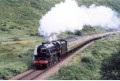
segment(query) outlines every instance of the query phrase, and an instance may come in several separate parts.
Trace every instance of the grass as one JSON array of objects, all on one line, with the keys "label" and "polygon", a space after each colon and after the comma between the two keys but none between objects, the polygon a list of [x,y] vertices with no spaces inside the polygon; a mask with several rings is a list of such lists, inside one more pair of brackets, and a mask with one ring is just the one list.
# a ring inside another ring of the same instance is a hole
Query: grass
[{"label": "grass", "polygon": [[[48,12],[51,8],[52,6],[53,8],[55,4],[59,3],[65,0],[48,0],[50,1],[46,0],[0,0],[0,39],[1,37],[0,41],[10,40],[9,38],[16,37],[24,38],[28,37],[26,38],[33,36],[31,37],[38,36],[38,32],[39,22],[40,18]],[[101,5],[107,6],[111,8],[117,12],[120,13],[120,1],[118,0],[75,0],[78,2],[79,6],[84,5],[88,6],[92,4]]]},{"label": "grass", "polygon": [[24,0],[26,1],[22,0],[0,0],[0,20],[1,18],[0,23],[0,37],[3,37],[2,39],[4,39],[4,35],[5,36],[7,37],[8,35],[8,39],[6,40],[9,40],[9,37],[25,37],[25,39],[28,35],[30,37],[33,36],[38,36],[39,19],[46,13],[47,13],[49,9],[50,11],[50,8],[54,6],[55,4],[60,2],[62,0],[50,0],[49,2],[46,0]]},{"label": "grass", "polygon": [[[112,79],[115,80],[113,79],[118,79],[120,78],[119,74],[120,74],[119,68],[120,66],[116,63],[119,63],[120,62],[119,57],[120,59],[119,55],[120,55],[118,51],[120,50],[119,47],[120,49],[120,38],[118,38],[120,34],[116,34],[118,35],[114,35],[104,38],[106,39],[101,39],[97,41],[90,47],[83,51],[82,53],[78,54],[74,57],[73,58],[70,63],[69,63],[65,66],[64,66],[58,71],[59,72],[49,77],[48,79],[57,80],[97,80],[104,79],[102,80],[106,79],[108,80]],[[117,56],[117,60],[116,58]]]},{"label": "grass", "polygon": [[120,64],[119,66],[120,60],[120,49],[118,52],[114,53],[111,57],[104,59],[102,64],[101,71],[102,76],[101,79],[105,80],[109,80],[107,79],[112,80],[120,80]]},{"label": "grass", "polygon": [[37,46],[38,42],[33,42],[35,43],[19,44],[5,44],[7,45],[0,44],[0,79],[8,79],[13,76],[17,74],[21,73],[31,68],[32,64],[32,62],[33,55],[34,49],[36,44]]},{"label": "grass", "polygon": [[[0,0],[0,43],[3,42],[17,41],[17,40],[21,41],[32,40],[40,40],[40,42],[42,38],[38,35],[39,20],[43,15],[49,11],[52,6],[53,8],[55,4],[59,3],[65,0]],[[15,75],[24,71],[30,68],[32,63],[33,50],[36,44],[38,44],[38,42],[33,42],[35,43],[23,44],[8,44],[4,45],[0,44],[0,79],[7,79],[14,75]],[[84,5],[88,6],[92,4],[109,6],[111,8],[119,13],[120,13],[120,1],[118,0],[76,0],[80,6],[83,5]],[[76,36],[76,35],[70,32],[61,33],[59,37],[61,38],[72,37]],[[93,33],[94,32],[99,32],[102,30],[100,29],[95,29],[95,31],[92,27],[90,30],[86,28],[85,30],[80,33],[86,34],[85,32]],[[85,69],[87,73],[90,71],[84,68],[87,67],[86,63],[82,64],[86,66],[82,67],[83,66],[77,66],[77,63],[73,63],[71,64],[76,64],[77,69],[81,68],[84,70],[79,72],[83,72]],[[90,60],[93,59],[91,56],[84,56],[83,61],[87,62],[91,62]],[[113,45],[113,48],[109,50],[106,51],[106,54],[112,53],[112,51],[116,49],[114,46]],[[102,55],[98,56],[103,58],[104,54],[104,50],[101,50],[99,51]],[[61,78],[62,79],[67,79],[70,77],[66,76],[65,78],[64,74]],[[92,51],[96,56],[96,52],[94,52],[99,50],[95,49],[96,50]],[[101,46],[99,45],[104,45],[104,43],[100,43],[97,47]],[[83,80],[84,78],[84,77],[81,73],[80,75]],[[75,76],[71,78],[74,78],[79,79],[79,78]],[[110,45],[114,42],[111,42],[107,44],[109,45],[110,43]],[[87,53],[91,55],[91,51],[90,52]],[[97,77],[100,77],[98,76],[100,75],[96,74]],[[80,34],[78,30],[77,34]],[[70,72],[71,71],[68,71],[68,75]],[[106,47],[104,47],[107,49],[110,49]],[[64,70],[63,71],[61,70],[60,72],[63,72]],[[73,68],[74,70],[74,66],[72,66]],[[117,43],[117,39],[116,42],[114,43]],[[90,73],[89,75],[92,76]],[[88,59],[90,59],[89,60],[85,60]],[[89,79],[89,77],[86,78]],[[69,68],[71,67],[70,65]],[[64,68],[66,68],[65,66]],[[71,75],[73,75],[72,73]],[[116,47],[117,45],[115,46]],[[87,74],[86,75],[88,76]]]}]

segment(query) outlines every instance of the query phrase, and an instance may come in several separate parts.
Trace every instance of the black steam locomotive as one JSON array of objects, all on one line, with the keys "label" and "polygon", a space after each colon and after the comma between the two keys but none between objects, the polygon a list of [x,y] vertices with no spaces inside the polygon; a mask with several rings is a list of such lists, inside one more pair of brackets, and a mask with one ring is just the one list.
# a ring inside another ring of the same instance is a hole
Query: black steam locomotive
[{"label": "black steam locomotive", "polygon": [[67,45],[67,41],[65,40],[61,40],[63,39],[60,40],[48,42],[45,42],[38,46],[35,50],[33,60],[34,65],[37,69],[40,68],[46,68],[54,64],[56,63],[54,62],[59,62],[57,61],[61,60],[61,58],[65,57],[66,54],[67,56],[67,50],[68,52]]}]

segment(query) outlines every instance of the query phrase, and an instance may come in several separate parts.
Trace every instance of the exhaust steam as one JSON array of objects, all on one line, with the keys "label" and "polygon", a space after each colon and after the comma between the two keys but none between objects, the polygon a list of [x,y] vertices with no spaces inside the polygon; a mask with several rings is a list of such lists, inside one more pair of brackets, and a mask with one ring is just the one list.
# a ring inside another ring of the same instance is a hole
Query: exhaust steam
[{"label": "exhaust steam", "polygon": [[43,18],[39,20],[40,25],[38,29],[40,34],[51,38],[48,40],[52,41],[53,40],[52,37],[53,37],[55,41],[56,39],[56,38],[55,34],[52,33],[57,33],[59,34],[60,32],[69,31],[80,30],[82,29],[84,25],[97,26],[99,26],[103,28],[119,28],[120,24],[120,18],[118,18],[118,13],[114,11],[110,8],[105,6],[98,6],[94,5],[94,4],[88,7],[84,6],[85,5],[79,6],[78,6],[77,2],[74,0],[65,0],[65,2],[61,2],[61,3],[55,5],[55,7],[51,8],[51,10],[42,17]]}]

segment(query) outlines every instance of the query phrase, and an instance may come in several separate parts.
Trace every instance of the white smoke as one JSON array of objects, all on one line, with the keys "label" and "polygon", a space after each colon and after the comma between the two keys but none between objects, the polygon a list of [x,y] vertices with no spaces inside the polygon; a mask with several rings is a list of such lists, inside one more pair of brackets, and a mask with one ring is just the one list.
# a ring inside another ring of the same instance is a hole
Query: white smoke
[{"label": "white smoke", "polygon": [[50,41],[57,40],[57,33],[52,33],[48,36],[50,37],[47,37],[47,41]]},{"label": "white smoke", "polygon": [[94,5],[92,5],[88,8],[85,6],[80,6],[80,8],[75,0],[65,0],[65,2],[61,2],[60,4],[56,4],[55,7],[54,7],[46,14],[45,14],[39,22],[40,23],[39,32],[39,33],[43,35],[48,36],[52,33],[59,33],[67,30],[72,31],[76,30],[77,29],[81,30],[82,29],[84,25],[99,26],[106,28],[116,28],[120,26],[120,20],[117,16],[119,15],[117,13],[108,7],[104,6],[97,6],[93,4]]}]

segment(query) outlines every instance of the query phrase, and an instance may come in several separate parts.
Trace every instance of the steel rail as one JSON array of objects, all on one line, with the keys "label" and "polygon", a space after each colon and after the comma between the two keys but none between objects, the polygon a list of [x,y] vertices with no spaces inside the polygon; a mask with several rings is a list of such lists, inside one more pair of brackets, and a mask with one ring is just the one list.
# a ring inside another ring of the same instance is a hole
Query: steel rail
[{"label": "steel rail", "polygon": [[96,40],[101,39],[101,38],[115,33],[116,32],[112,32],[112,33],[101,34],[101,35],[96,36],[91,39],[87,40],[81,44],[79,44],[71,49],[72,50],[69,50],[64,58],[61,59],[63,60],[61,60],[55,64],[50,67],[46,69],[41,71],[39,70],[34,70],[25,75],[21,77],[17,78],[14,77],[9,80],[32,80],[39,76],[40,76],[46,72],[50,70],[48,69],[54,68],[54,66],[65,59],[70,56],[83,47],[88,44]]}]

